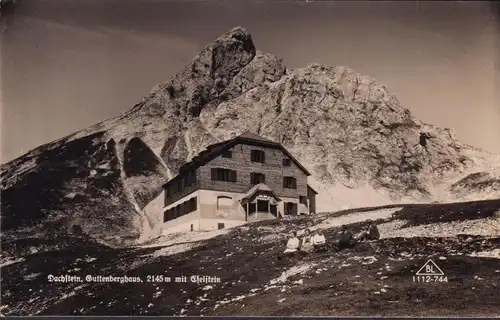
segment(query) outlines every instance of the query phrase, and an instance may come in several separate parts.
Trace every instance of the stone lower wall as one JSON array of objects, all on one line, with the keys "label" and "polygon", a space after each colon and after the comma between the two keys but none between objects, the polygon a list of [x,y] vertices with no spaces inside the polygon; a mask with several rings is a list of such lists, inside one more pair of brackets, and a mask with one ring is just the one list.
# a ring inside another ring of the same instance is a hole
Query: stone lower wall
[{"label": "stone lower wall", "polygon": [[[246,223],[246,215],[244,207],[241,205],[240,200],[244,195],[241,193],[228,192],[208,190],[198,190],[184,198],[164,208],[165,211],[195,196],[197,197],[197,210],[188,214],[167,222],[163,224],[163,233],[184,232],[190,232],[192,223],[194,231],[215,230],[219,228],[219,223],[224,223],[224,228],[232,227]],[[248,216],[248,222],[273,219],[275,217],[268,213],[257,212]],[[282,215],[284,212],[284,202],[292,202],[299,205],[299,198],[293,198],[281,197],[282,201],[278,203],[277,209]]]},{"label": "stone lower wall", "polygon": [[239,193],[207,190],[199,190],[199,207],[201,214],[200,219],[219,219],[245,221],[245,212],[243,206],[240,204],[240,200],[243,194]]}]

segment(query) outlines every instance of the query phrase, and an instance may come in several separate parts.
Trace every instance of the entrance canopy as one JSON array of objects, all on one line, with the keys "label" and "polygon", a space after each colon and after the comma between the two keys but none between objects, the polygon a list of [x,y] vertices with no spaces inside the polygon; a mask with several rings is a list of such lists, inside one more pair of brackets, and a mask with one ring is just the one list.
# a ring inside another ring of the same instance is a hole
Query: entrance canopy
[{"label": "entrance canopy", "polygon": [[256,200],[265,200],[270,201],[271,205],[281,201],[281,200],[265,183],[261,183],[254,186],[247,191],[243,196],[241,200],[241,204],[245,204],[249,202],[253,202]]}]

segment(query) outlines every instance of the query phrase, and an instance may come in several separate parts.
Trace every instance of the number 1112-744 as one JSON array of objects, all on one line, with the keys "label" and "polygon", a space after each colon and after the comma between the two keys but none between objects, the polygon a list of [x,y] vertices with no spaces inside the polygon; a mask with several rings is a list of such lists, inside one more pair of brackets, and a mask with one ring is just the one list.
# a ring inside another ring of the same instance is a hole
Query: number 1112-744
[{"label": "number 1112-744", "polygon": [[447,276],[438,275],[434,276],[430,276],[429,275],[425,276],[413,276],[413,282],[418,283],[422,283],[441,282],[448,282],[448,280]]}]

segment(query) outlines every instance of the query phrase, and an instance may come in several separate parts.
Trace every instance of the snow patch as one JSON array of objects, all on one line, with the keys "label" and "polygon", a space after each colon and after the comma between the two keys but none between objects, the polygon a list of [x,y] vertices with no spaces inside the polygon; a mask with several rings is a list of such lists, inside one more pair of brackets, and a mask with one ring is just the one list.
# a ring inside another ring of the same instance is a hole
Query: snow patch
[{"label": "snow patch", "polygon": [[20,259],[8,259],[4,260],[0,263],[0,267],[2,267],[13,264],[24,261],[26,259],[22,258],[18,258]]},{"label": "snow patch", "polygon": [[351,224],[368,220],[372,220],[385,219],[390,218],[396,212],[402,209],[404,207],[398,207],[396,208],[386,209],[382,209],[370,211],[362,212],[356,212],[336,217],[326,219],[321,223],[315,226],[310,228],[312,231],[320,229],[325,229],[329,228],[336,227],[343,225]]},{"label": "snow patch", "polygon": [[495,249],[491,250],[478,252],[474,252],[470,254],[470,256],[475,257],[484,257],[491,258],[500,259],[500,249]]},{"label": "snow patch", "polygon": [[290,277],[294,275],[301,274],[305,273],[306,272],[317,265],[318,264],[300,264],[302,265],[297,265],[282,273],[278,278],[272,279],[269,283],[272,285],[279,283],[285,283],[288,279]]}]

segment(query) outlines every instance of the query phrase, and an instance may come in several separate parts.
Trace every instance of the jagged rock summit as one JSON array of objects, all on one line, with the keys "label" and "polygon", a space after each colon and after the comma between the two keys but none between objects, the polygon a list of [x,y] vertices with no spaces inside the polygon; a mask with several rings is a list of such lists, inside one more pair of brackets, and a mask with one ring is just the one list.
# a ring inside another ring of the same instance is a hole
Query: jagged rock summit
[{"label": "jagged rock summit", "polygon": [[[496,174],[475,194],[473,178],[484,179],[484,168],[495,161],[492,154],[458,143],[451,131],[423,123],[414,118],[383,85],[346,67],[329,67],[316,64],[293,70],[286,68],[282,60],[270,54],[257,51],[250,35],[244,28],[236,27],[207,46],[182,70],[171,79],[156,86],[149,95],[127,112],[56,141],[41,146],[1,167],[2,187],[2,230],[5,237],[34,236],[52,237],[78,230],[108,244],[125,245],[145,239],[158,231],[161,213],[151,214],[143,210],[160,193],[162,184],[175,175],[180,166],[212,143],[228,139],[247,130],[281,143],[313,172],[319,194],[318,210],[332,210],[347,206],[371,205],[402,201],[441,201],[474,195],[476,199],[500,197]],[[423,131],[432,137],[425,148],[419,144],[419,136]],[[487,167],[489,175],[496,171]],[[460,180],[473,173],[468,180]],[[467,193],[460,188],[465,184]]]}]

